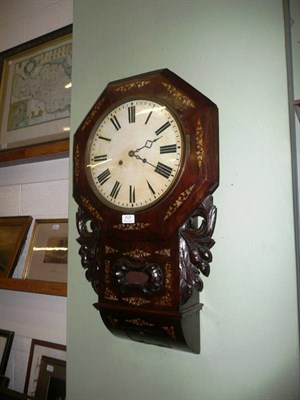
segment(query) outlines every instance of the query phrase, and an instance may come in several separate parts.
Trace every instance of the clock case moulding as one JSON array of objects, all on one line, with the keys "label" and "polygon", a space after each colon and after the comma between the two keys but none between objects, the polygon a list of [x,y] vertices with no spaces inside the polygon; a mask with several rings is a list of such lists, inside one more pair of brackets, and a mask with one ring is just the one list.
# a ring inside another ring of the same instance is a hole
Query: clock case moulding
[{"label": "clock case moulding", "polygon": [[[208,276],[212,259],[211,248],[214,244],[212,237],[216,219],[216,208],[213,204],[212,194],[219,184],[218,115],[218,108],[214,103],[185,81],[168,69],[162,69],[109,83],[75,133],[73,155],[74,159],[73,196],[78,205],[77,220],[81,261],[86,277],[99,297],[95,305],[108,329],[116,335],[138,341],[196,353],[200,353],[200,339],[199,310],[203,307],[199,300],[199,293],[203,287],[201,275]],[[138,98],[147,99],[163,103],[173,111],[182,127],[185,143],[185,158],[182,169],[172,190],[151,207],[134,213],[135,223],[122,223],[122,212],[110,207],[99,200],[90,186],[86,171],[86,147],[91,132],[102,116],[118,102]]]}]

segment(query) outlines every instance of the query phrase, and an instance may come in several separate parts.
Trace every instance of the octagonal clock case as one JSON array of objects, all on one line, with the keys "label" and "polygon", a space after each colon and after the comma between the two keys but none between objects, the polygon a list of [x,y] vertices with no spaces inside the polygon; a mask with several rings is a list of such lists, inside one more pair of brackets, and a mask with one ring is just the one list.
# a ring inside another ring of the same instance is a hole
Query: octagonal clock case
[{"label": "octagonal clock case", "polygon": [[199,301],[199,292],[204,287],[201,275],[208,276],[212,259],[211,248],[214,243],[212,237],[216,219],[216,208],[213,204],[212,194],[219,184],[218,110],[215,104],[195,88],[167,68],[115,81],[108,84],[75,133],[74,142],[73,196],[78,205],[77,220],[81,261],[87,278],[98,296],[98,302],[94,304],[107,328],[116,335],[140,342],[159,345],[196,353],[200,353],[199,311],[203,305]]}]

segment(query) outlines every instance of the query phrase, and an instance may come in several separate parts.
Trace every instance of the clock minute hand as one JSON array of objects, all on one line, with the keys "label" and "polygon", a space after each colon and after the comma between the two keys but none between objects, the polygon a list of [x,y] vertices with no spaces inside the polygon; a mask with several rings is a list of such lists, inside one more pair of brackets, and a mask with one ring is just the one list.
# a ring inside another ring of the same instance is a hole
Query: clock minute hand
[{"label": "clock minute hand", "polygon": [[151,148],[154,142],[155,142],[161,138],[163,136],[160,136],[152,140],[147,140],[144,146],[141,147],[136,149],[134,152],[134,153],[138,152],[144,148]]},{"label": "clock minute hand", "polygon": [[134,157],[139,160],[140,160],[144,163],[146,163],[150,165],[155,168],[155,166],[148,161],[147,160],[146,158],[143,158],[136,154],[137,153],[141,150],[145,148],[151,148],[154,142],[155,142],[161,138],[163,136],[161,136],[151,140],[147,140],[144,146],[141,147],[136,149],[137,150],[130,150],[128,154],[130,157]]}]

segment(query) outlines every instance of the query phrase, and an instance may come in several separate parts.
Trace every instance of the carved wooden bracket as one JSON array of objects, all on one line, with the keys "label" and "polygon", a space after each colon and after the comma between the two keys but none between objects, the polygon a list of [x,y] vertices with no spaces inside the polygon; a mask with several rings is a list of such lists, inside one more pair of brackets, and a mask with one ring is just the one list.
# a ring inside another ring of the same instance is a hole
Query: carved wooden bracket
[{"label": "carved wooden bracket", "polygon": [[82,267],[86,270],[86,279],[91,283],[93,288],[98,295],[99,293],[99,268],[100,270],[98,252],[99,254],[99,227],[98,223],[89,216],[87,212],[80,207],[78,209],[76,216],[76,223],[78,231],[80,236],[77,240],[80,245],[79,256],[80,254]]},{"label": "carved wooden bracket", "polygon": [[[203,282],[200,275],[200,271],[204,276],[208,277],[210,272],[210,263],[212,260],[212,255],[210,249],[215,243],[212,237],[215,227],[217,210],[213,203],[213,198],[210,194],[200,205],[193,214],[179,230],[180,240],[180,261],[181,277],[180,281],[181,293],[181,303],[183,304],[191,297],[194,288],[200,292],[203,288]],[[197,225],[199,216],[203,219],[199,228]]]}]

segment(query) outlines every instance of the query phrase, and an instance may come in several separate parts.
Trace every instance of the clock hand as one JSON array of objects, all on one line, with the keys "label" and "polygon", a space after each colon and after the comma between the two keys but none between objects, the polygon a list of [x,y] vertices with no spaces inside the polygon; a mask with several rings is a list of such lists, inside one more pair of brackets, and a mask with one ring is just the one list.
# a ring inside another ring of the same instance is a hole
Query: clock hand
[{"label": "clock hand", "polygon": [[146,158],[142,158],[138,155],[136,155],[134,151],[130,151],[129,154],[130,157],[134,157],[133,156],[137,159],[143,161],[141,162],[146,163],[154,168],[156,168],[156,166],[149,162]]},{"label": "clock hand", "polygon": [[136,149],[134,152],[134,153],[138,152],[144,148],[151,148],[154,142],[155,142],[161,138],[163,136],[160,136],[155,139],[153,140],[147,140],[144,146],[141,147]]},{"label": "clock hand", "polygon": [[[128,153],[129,156],[132,157],[134,156],[135,157],[138,159],[142,160],[142,161],[147,163],[149,164],[146,159],[142,159],[141,157],[136,155],[136,153],[137,153],[144,148],[151,148],[154,142],[155,142],[161,138],[162,136],[159,137],[153,140],[147,140],[144,146],[141,147],[136,149],[137,150],[130,150]],[[150,165],[152,165],[151,163]]]},{"label": "clock hand", "polygon": [[156,172],[165,178],[169,180],[170,176],[175,176],[173,175],[172,174],[173,168],[160,162],[158,162],[156,166],[151,163],[145,158],[142,158],[138,155],[134,154],[131,156],[133,156],[137,159],[142,161],[142,162],[147,164],[153,167],[155,171]]}]

